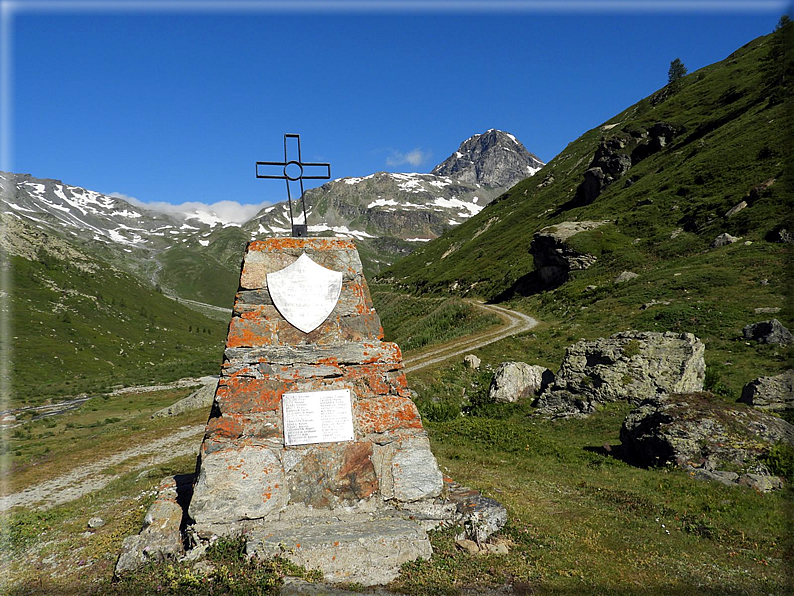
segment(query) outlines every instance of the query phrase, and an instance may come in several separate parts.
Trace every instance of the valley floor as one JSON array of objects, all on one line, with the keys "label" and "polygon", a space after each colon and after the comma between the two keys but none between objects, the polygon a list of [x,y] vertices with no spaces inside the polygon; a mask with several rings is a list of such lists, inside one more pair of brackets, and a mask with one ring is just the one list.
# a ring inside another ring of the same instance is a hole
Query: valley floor
[{"label": "valley floor", "polygon": [[[438,460],[445,474],[506,504],[510,518],[501,535],[510,543],[509,555],[473,555],[457,550],[452,532],[438,532],[433,536],[434,558],[406,565],[399,579],[386,590],[409,594],[607,594],[637,596],[644,594],[785,594],[791,578],[790,489],[763,495],[748,489],[695,481],[680,469],[638,469],[615,457],[619,426],[628,406],[619,403],[584,421],[545,422],[529,416],[531,408],[515,403],[445,420],[424,420]],[[112,583],[113,569],[124,537],[138,532],[161,477],[193,472],[207,412],[201,411],[153,421],[151,413],[193,392],[191,386],[92,398],[72,412],[19,426],[12,448],[19,452],[3,491],[0,540],[0,577],[3,591],[12,594],[128,594],[127,585]],[[481,346],[478,352],[485,362],[498,362],[506,351],[521,359],[510,347],[515,339],[494,340],[507,331],[520,332],[525,346],[539,341],[529,332],[534,320],[506,312],[499,315],[510,324],[479,331],[475,342],[469,337],[407,353],[405,360],[410,385],[428,399],[441,384],[457,394],[478,384],[477,373],[463,368],[460,355]],[[142,593],[185,594],[232,593],[278,593],[277,582],[268,590],[239,581],[238,590],[211,592],[208,583],[199,583],[188,564],[165,565],[154,574],[162,580]],[[103,522],[91,528],[89,521],[98,516]]]}]

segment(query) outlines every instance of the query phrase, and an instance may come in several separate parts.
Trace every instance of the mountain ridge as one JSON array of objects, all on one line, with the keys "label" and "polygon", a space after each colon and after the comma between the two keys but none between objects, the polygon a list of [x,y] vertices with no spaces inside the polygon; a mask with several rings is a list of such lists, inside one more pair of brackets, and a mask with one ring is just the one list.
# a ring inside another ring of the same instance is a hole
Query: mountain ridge
[{"label": "mountain ridge", "polygon": [[[269,205],[243,224],[225,220],[209,210],[192,208],[184,213],[165,212],[54,179],[0,172],[0,181],[4,186],[3,198],[8,213],[33,225],[76,242],[84,249],[145,281],[175,295],[224,307],[230,304],[236,289],[235,277],[244,245],[249,240],[266,235],[290,235],[287,202]],[[368,272],[376,271],[479,211],[506,188],[489,184],[460,182],[453,176],[379,172],[368,176],[341,178],[306,192],[310,229],[312,234],[348,236],[357,239]],[[483,136],[488,142],[477,145],[478,155],[496,153],[502,145],[510,144],[513,155],[503,163],[491,155],[489,164],[502,164],[492,179],[511,182],[539,163],[512,135],[493,129],[469,139]],[[323,217],[323,223],[311,223],[313,217]]]}]

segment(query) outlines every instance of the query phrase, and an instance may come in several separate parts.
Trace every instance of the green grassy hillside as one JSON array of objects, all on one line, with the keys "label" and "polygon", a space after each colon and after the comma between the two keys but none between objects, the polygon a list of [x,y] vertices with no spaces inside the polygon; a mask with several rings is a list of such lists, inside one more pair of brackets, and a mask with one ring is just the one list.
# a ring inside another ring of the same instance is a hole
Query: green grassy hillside
[{"label": "green grassy hillside", "polygon": [[[724,392],[733,395],[751,378],[785,369],[789,352],[770,346],[747,345],[740,338],[743,325],[775,316],[789,327],[793,320],[788,294],[792,246],[769,241],[781,225],[791,230],[792,190],[789,92],[780,84],[783,65],[773,57],[786,29],[748,43],[726,59],[684,77],[677,89],[664,88],[575,140],[534,177],[522,181],[479,214],[380,274],[380,279],[413,293],[448,293],[511,301],[513,305],[541,316],[558,339],[544,336],[543,349],[553,346],[553,360],[560,361],[566,337],[596,337],[627,329],[690,331],[707,341],[709,365],[723,376]],[[555,290],[545,290],[536,283],[530,246],[534,232],[562,221],[608,220],[610,224],[571,237],[569,245],[599,258],[588,270],[572,272],[570,280]],[[662,122],[678,131],[660,151],[639,160],[589,204],[577,201],[577,191],[601,143],[610,143],[627,157],[643,140],[639,134]],[[716,249],[708,246],[723,231],[742,238],[739,242]],[[613,279],[626,269],[640,277],[618,285]],[[748,206],[733,215],[726,214],[743,200]],[[780,308],[776,314],[756,313],[756,309]]]},{"label": "green grassy hillside", "polygon": [[238,286],[240,267],[246,244],[249,239],[248,235],[238,227],[228,227],[216,231],[207,237],[207,246],[200,245],[197,239],[175,246],[160,253],[157,258],[161,267],[154,279],[162,286],[185,298],[228,308],[232,306]]},{"label": "green grassy hillside", "polygon": [[78,259],[57,250],[59,244],[41,243],[32,259],[17,255],[9,258],[12,286],[10,305],[11,341],[12,406],[30,405],[62,395],[72,395],[85,391],[102,391],[116,385],[167,381],[194,375],[216,374],[220,364],[226,324],[206,317],[140,283],[131,276],[94,259]]}]

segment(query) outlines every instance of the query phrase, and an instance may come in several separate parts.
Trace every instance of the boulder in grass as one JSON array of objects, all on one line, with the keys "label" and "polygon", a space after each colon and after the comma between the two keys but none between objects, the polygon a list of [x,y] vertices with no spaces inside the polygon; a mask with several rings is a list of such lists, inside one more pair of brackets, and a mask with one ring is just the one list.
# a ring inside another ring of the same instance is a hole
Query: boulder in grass
[{"label": "boulder in grass", "polygon": [[476,356],[477,355],[471,354],[467,354],[464,358],[464,365],[468,368],[474,370],[479,370],[481,363],[481,359]]},{"label": "boulder in grass", "polygon": [[489,399],[492,401],[506,403],[517,402],[540,393],[553,379],[553,374],[550,370],[538,365],[532,365],[522,362],[504,362],[496,370],[489,389]]},{"label": "boulder in grass", "polygon": [[205,383],[201,388],[185,398],[176,402],[175,403],[152,414],[151,418],[174,416],[190,411],[201,409],[205,409],[209,410],[212,405],[219,381],[219,377],[207,377],[202,379]]},{"label": "boulder in grass", "polygon": [[652,398],[644,401],[627,416],[621,428],[620,435],[624,457],[635,464],[646,466],[676,465],[687,470],[696,478],[718,481],[727,485],[740,484],[751,486],[763,492],[782,486],[782,481],[771,473],[765,464],[765,457],[771,447],[778,443],[794,445],[794,426],[779,418],[743,405],[729,405],[708,393],[688,393]]},{"label": "boulder in grass", "polygon": [[615,284],[623,283],[639,277],[636,273],[629,271],[622,271],[614,280]]},{"label": "boulder in grass", "polygon": [[794,410],[794,369],[790,369],[779,375],[766,377],[760,377],[750,382],[744,386],[739,402],[745,403],[760,410],[779,412]]},{"label": "boulder in grass", "polygon": [[748,325],[743,328],[743,335],[746,340],[752,340],[760,343],[773,344],[787,344],[794,341],[794,337],[789,330],[776,319],[770,319],[772,320],[762,321]]},{"label": "boulder in grass", "polygon": [[705,376],[704,345],[697,337],[688,333],[627,331],[605,338],[581,341],[568,348],[554,382],[539,398],[535,404],[541,413],[559,417],[579,417],[591,413],[601,404],[617,401],[640,402],[645,399],[672,393],[702,391]]},{"label": "boulder in grass", "polygon": [[737,242],[742,238],[736,237],[731,235],[727,233],[722,233],[715,238],[710,245],[710,248],[716,248],[720,247]]}]

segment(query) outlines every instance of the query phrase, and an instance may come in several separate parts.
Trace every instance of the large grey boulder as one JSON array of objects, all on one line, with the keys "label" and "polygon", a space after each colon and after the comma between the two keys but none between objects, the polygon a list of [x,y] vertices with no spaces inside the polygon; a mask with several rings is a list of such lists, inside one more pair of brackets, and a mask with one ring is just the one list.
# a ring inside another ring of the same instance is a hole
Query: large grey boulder
[{"label": "large grey boulder", "polygon": [[553,384],[539,398],[535,404],[541,413],[562,417],[586,415],[594,411],[598,404],[624,400],[636,403],[655,396],[676,393],[702,391],[705,373],[704,344],[696,337],[689,333],[628,331],[590,341],[583,340],[569,347]]},{"label": "large grey boulder", "polygon": [[522,362],[503,362],[496,370],[489,389],[489,400],[503,403],[512,402],[517,402],[528,397],[538,394],[553,381],[554,374],[547,368],[537,365],[532,365]]},{"label": "large grey boulder", "polygon": [[781,485],[779,479],[758,479],[772,476],[763,460],[770,447],[779,442],[794,444],[794,426],[779,418],[742,405],[727,405],[708,393],[689,393],[650,398],[644,401],[626,417],[620,432],[623,454],[626,459],[642,466],[655,466],[673,464],[688,470],[696,477],[718,481],[725,484],[742,483],[764,491]]},{"label": "large grey boulder", "polygon": [[789,330],[785,327],[776,319],[770,319],[772,320],[762,321],[748,325],[743,328],[743,335],[745,339],[770,344],[787,344],[794,341],[794,337]]},{"label": "large grey boulder", "polygon": [[775,376],[757,378],[744,386],[739,402],[745,403],[761,410],[778,412],[794,410],[794,369],[790,369],[779,375]]}]

